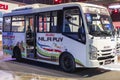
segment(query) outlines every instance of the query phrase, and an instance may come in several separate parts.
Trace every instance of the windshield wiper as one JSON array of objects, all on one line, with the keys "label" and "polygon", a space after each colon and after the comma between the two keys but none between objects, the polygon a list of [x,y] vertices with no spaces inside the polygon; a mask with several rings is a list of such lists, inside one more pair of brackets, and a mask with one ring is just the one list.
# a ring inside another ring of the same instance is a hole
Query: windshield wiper
[{"label": "windshield wiper", "polygon": [[111,36],[110,32],[106,31],[94,31],[89,33],[92,35],[97,36]]},{"label": "windshield wiper", "polygon": [[100,36],[101,34],[101,32],[99,31],[94,31],[92,32],[91,30],[90,34],[96,36]]},{"label": "windshield wiper", "polygon": [[106,31],[101,31],[101,35],[102,34],[106,36],[111,36],[110,32]]}]

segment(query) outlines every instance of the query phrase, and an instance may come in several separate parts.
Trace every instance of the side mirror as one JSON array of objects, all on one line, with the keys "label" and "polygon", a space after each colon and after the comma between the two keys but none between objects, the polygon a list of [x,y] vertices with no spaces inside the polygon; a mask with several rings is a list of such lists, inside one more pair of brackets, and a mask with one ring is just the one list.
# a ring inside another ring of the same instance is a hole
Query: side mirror
[{"label": "side mirror", "polygon": [[119,29],[117,29],[116,34],[117,32],[117,36],[119,36],[120,32],[119,33]]},{"label": "side mirror", "polygon": [[81,41],[84,42],[86,41],[85,30],[84,31],[83,27],[80,27],[78,30],[78,36]]},{"label": "side mirror", "polygon": [[117,31],[115,29],[112,31],[112,35],[115,36],[116,33],[117,35]]}]

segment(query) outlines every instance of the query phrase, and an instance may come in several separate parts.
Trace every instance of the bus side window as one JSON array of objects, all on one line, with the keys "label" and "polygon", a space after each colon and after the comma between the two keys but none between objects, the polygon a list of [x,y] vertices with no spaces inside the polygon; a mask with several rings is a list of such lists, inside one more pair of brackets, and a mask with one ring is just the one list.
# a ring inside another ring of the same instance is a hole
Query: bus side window
[{"label": "bus side window", "polygon": [[39,13],[39,22],[38,26],[39,24],[38,31],[39,32],[45,32],[43,33],[48,32],[50,32],[50,12],[46,12],[42,13]]},{"label": "bus side window", "polygon": [[11,17],[6,17],[5,16],[4,21],[3,31],[10,31],[11,25]]},{"label": "bus side window", "polygon": [[63,17],[64,15],[63,19],[64,23],[63,24],[63,32],[67,32],[74,33],[78,32],[79,27],[80,23],[80,21],[79,17],[80,17],[79,13],[79,9],[75,7],[73,7],[71,8],[65,9],[63,13],[64,14]]},{"label": "bus side window", "polygon": [[57,26],[58,28],[57,19],[58,19],[57,15],[57,11],[53,11],[52,13],[51,11],[50,23],[51,21],[50,31],[53,32],[57,32]]},{"label": "bus side window", "polygon": [[84,25],[81,13],[80,9],[76,7],[69,7],[71,8],[67,7],[69,8],[64,8],[63,17],[63,22],[64,20],[63,25],[63,31],[65,34],[66,35],[72,38],[73,39],[78,40],[83,43],[87,42],[86,41],[86,38]]}]

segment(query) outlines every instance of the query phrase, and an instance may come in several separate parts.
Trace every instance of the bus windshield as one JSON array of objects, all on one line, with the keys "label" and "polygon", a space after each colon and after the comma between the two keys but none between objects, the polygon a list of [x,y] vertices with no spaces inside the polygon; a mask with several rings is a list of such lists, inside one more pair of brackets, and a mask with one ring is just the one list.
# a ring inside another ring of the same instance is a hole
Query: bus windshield
[{"label": "bus windshield", "polygon": [[106,9],[99,8],[101,9],[97,8],[90,8],[90,11],[89,9],[84,13],[85,15],[86,20],[87,24],[88,31],[90,35],[97,36],[111,36],[113,31],[114,31],[113,24],[112,26],[112,21],[108,13],[108,12],[105,11]]},{"label": "bus windshield", "polygon": [[85,15],[86,17],[88,29],[89,33],[94,36],[111,36],[111,34],[113,30],[113,25],[111,24],[111,20],[109,16],[105,15],[94,14],[86,13]]}]

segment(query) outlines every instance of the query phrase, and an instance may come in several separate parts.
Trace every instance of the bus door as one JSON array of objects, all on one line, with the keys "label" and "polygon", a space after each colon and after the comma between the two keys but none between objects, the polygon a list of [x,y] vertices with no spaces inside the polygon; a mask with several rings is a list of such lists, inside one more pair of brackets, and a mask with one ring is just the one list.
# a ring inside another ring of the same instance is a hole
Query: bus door
[{"label": "bus door", "polygon": [[35,35],[34,28],[34,16],[26,16],[26,50],[27,58],[35,58],[35,49],[34,44],[35,46],[35,39],[34,41],[35,38],[34,33]]}]

